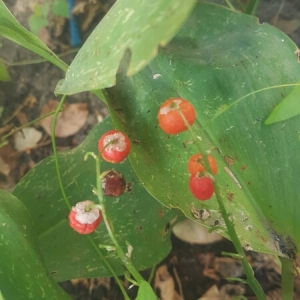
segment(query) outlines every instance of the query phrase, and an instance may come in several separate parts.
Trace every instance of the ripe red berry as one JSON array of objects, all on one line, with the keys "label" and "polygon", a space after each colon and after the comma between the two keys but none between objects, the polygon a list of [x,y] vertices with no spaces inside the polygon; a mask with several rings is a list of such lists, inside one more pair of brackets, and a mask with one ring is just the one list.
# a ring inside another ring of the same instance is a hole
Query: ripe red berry
[{"label": "ripe red berry", "polygon": [[93,202],[89,200],[84,200],[86,201],[79,202],[73,207],[69,215],[69,221],[70,227],[71,227],[76,231],[81,234],[89,234],[96,230],[97,226],[98,226],[102,219],[102,214],[100,210],[98,208],[94,207],[88,207],[94,204]]},{"label": "ripe red berry", "polygon": [[158,114],[158,118],[159,124],[162,130],[168,134],[177,134],[188,129],[185,124],[183,119],[178,110],[180,110],[184,116],[188,123],[192,126],[196,118],[196,112],[193,106],[189,101],[179,98],[171,98],[163,103],[160,108]]},{"label": "ripe red berry", "polygon": [[130,141],[126,134],[122,132],[115,130],[111,130],[102,135],[98,142],[98,149],[101,154],[103,159],[108,162],[115,163],[115,164],[120,162],[124,160],[128,155],[130,151],[131,147]]},{"label": "ripe red berry", "polygon": [[125,179],[123,175],[117,171],[113,169],[105,171],[101,174],[102,184],[102,191],[105,196],[113,197],[117,197],[122,195],[124,192],[126,188],[126,183]]},{"label": "ripe red berry", "polygon": [[211,198],[214,192],[214,188],[211,177],[205,176],[201,176],[199,172],[198,172],[191,175],[189,183],[189,187],[191,191],[195,198],[199,200],[204,200],[202,201],[208,200]]},{"label": "ripe red berry", "polygon": [[[201,172],[205,170],[204,165],[204,161],[202,155],[203,154],[195,154],[191,156],[188,162],[188,170],[190,174],[193,174],[197,172]],[[210,155],[207,156],[210,166],[211,170],[214,175],[217,173],[217,165],[215,159]]]}]

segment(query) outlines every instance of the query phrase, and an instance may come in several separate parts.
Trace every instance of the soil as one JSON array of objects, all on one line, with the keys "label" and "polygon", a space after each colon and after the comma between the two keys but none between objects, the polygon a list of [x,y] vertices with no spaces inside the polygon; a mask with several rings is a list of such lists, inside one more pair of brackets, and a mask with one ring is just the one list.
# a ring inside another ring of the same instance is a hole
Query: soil
[{"label": "soil", "polygon": [[[187,300],[206,299],[230,299],[238,295],[244,295],[249,299],[256,299],[250,289],[242,283],[235,283],[224,280],[227,276],[243,278],[244,274],[239,263],[230,258],[222,256],[221,251],[234,252],[233,246],[229,241],[225,240],[205,245],[200,245],[185,243],[172,235],[172,252],[156,268],[160,273],[156,272],[156,292],[161,299],[170,300],[183,299]],[[7,40],[0,38],[0,58],[4,60],[8,68],[12,81],[0,84],[0,106],[4,106],[5,110],[0,121],[0,136],[5,123],[10,125],[6,132],[13,126],[23,125],[24,121],[22,117],[26,116],[26,120],[30,121],[40,116],[41,109],[51,99],[55,99],[53,92],[58,80],[64,77],[64,73],[48,62],[30,64],[25,61],[37,59],[35,55]],[[0,150],[0,155],[9,168],[8,172],[0,173],[0,188],[11,191],[16,183],[37,163],[44,158],[52,154],[50,140],[44,128],[37,123],[34,127],[43,133],[43,139],[32,149],[18,152],[13,149],[13,140],[9,139],[9,144]],[[283,1],[271,0],[263,0],[259,5],[257,15],[261,22],[269,22],[289,35],[296,44],[300,47],[300,2],[296,0]],[[61,283],[62,287],[76,300],[82,300],[105,299],[110,300],[123,298],[114,280],[109,278],[96,278],[94,279],[79,279]],[[58,138],[57,143],[59,151],[74,147],[82,142],[92,127],[102,118],[108,115],[106,107],[91,93],[87,92],[68,97],[69,103],[86,103],[89,114],[86,124],[76,133],[66,138]],[[255,275],[262,286],[269,299],[280,299],[280,271],[274,258],[267,255],[251,252],[247,252],[248,258],[254,269]],[[56,53],[66,53],[62,58],[68,65],[76,55],[70,52],[68,23],[62,23],[59,29],[61,34],[55,34],[55,24],[51,23],[46,33],[42,36]],[[13,0],[4,0],[4,2],[20,22],[27,27],[28,18],[32,11],[33,1]],[[104,1],[98,1],[96,13],[81,16],[80,22],[87,24],[83,34],[84,40],[114,1]],[[164,296],[166,285],[158,285],[157,281],[168,283],[167,286],[173,286],[175,291],[173,296]],[[295,277],[295,299],[300,299],[300,286],[299,277]],[[208,290],[212,291],[219,290],[219,295],[202,298]],[[133,300],[136,295],[136,288],[132,287],[129,292]],[[151,270],[142,271],[143,277],[148,278]],[[128,282],[122,277],[123,284],[128,287]],[[25,62],[18,65],[13,62]]]}]

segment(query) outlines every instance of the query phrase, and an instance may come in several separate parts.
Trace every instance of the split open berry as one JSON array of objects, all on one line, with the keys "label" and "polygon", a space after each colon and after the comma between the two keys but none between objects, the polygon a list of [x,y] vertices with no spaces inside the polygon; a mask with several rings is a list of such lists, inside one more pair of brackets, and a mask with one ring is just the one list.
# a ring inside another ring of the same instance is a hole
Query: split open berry
[{"label": "split open berry", "polygon": [[209,200],[212,196],[214,192],[214,188],[213,183],[211,178],[207,176],[201,176],[201,173],[198,172],[191,175],[189,183],[189,187],[191,191],[195,198],[202,201]]},{"label": "split open berry", "polygon": [[188,129],[182,117],[179,112],[179,109],[190,126],[191,124],[192,126],[196,118],[196,112],[192,104],[188,101],[181,98],[171,98],[163,103],[160,108],[158,114],[158,118],[159,124],[162,130],[168,134],[177,134]]},{"label": "split open berry", "polygon": [[[190,174],[193,174],[197,172],[201,172],[205,171],[204,162],[202,155],[203,154],[195,154],[191,156],[188,162],[188,170]],[[217,173],[217,165],[215,159],[210,155],[207,156],[211,170],[214,175]]]},{"label": "split open berry", "polygon": [[124,192],[126,188],[126,183],[125,179],[123,175],[117,171],[113,169],[105,171],[101,174],[102,184],[102,189],[103,195],[111,197],[116,197],[121,196]]},{"label": "split open berry", "polygon": [[121,162],[126,159],[129,153],[131,148],[131,144],[129,139],[127,135],[125,133],[115,130],[111,130],[102,135],[98,142],[98,149],[101,154],[103,159],[108,162],[115,163],[115,164]]},{"label": "split open berry", "polygon": [[78,202],[72,209],[69,215],[69,221],[70,227],[71,227],[76,231],[81,234],[89,234],[95,231],[97,227],[100,223],[102,219],[102,215],[101,211],[97,208],[92,206],[95,204],[93,202],[89,200],[85,200],[85,201]]}]

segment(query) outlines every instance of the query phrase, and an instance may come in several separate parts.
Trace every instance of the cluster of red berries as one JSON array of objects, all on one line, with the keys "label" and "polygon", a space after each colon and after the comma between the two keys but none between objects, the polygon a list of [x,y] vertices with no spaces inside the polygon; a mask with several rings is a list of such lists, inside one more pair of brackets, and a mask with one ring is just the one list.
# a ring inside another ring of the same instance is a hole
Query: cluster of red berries
[{"label": "cluster of red berries", "polygon": [[[74,230],[81,234],[89,234],[95,231],[102,220],[102,214],[98,205],[88,199],[77,203],[72,209],[69,215],[69,224]],[[102,135],[98,142],[98,149],[103,159],[108,162],[116,164],[125,160],[130,152],[131,144],[127,135],[122,132],[115,130],[111,130]],[[126,188],[126,182],[123,175],[114,169],[107,170],[101,174],[102,188],[102,192],[104,196],[115,197],[121,196],[124,192]]]},{"label": "cluster of red berries", "polygon": [[[158,119],[161,129],[168,134],[177,134],[187,130],[187,124],[193,125],[196,119],[196,112],[192,104],[188,101],[181,98],[171,98],[163,103],[160,108],[158,114]],[[212,179],[205,169],[202,154],[195,154],[189,159],[188,166],[188,170],[191,175],[189,183],[189,187],[194,197],[200,200],[207,200],[211,198],[214,192],[214,187]],[[217,172],[217,165],[215,159],[210,155],[207,156],[211,171],[215,175]]]}]

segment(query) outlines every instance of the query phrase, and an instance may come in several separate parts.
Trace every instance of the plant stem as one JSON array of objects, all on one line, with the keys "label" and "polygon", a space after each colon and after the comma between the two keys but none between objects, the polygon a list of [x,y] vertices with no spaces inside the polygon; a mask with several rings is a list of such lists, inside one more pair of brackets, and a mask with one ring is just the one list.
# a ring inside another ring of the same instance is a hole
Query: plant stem
[{"label": "plant stem", "polygon": [[[51,115],[56,113],[56,111],[52,111],[52,112],[46,114],[38,118],[23,125],[19,127],[12,129],[9,133],[5,135],[1,138],[2,142],[0,145],[0,149],[5,143],[5,140],[12,135],[17,132],[43,119]],[[61,111],[60,109],[59,113]]]},{"label": "plant stem", "polygon": [[293,299],[294,291],[294,277],[293,262],[290,258],[279,257],[282,265],[282,276],[281,281],[282,295],[282,299],[287,300],[291,300]]},{"label": "plant stem", "polygon": [[117,283],[119,287],[122,292],[124,297],[126,300],[130,300],[130,298],[127,293],[122,284],[120,280],[111,266],[104,256],[101,251],[97,246],[93,240],[90,235],[87,235],[87,237],[90,242],[94,248],[95,250],[101,258],[109,271],[110,271]]},{"label": "plant stem", "polygon": [[65,94],[61,99],[57,108],[54,114],[54,116],[52,122],[52,135],[51,135],[53,154],[54,156],[56,169],[57,177],[59,185],[61,191],[65,202],[69,210],[71,210],[71,205],[68,200],[63,186],[60,172],[59,167],[57,152],[56,146],[55,133],[55,129],[57,117],[59,113],[62,109],[66,96]]},{"label": "plant stem", "polygon": [[225,0],[226,3],[231,10],[236,11],[234,7],[231,3],[230,0]]},{"label": "plant stem", "polygon": [[244,13],[246,14],[253,15],[253,17],[256,13],[259,2],[259,0],[248,0],[248,1],[245,8]]},{"label": "plant stem", "polygon": [[[2,58],[0,60],[1,61],[6,65],[9,66],[21,66],[25,65],[36,64],[46,62],[48,62],[48,59],[44,58],[40,58],[29,60],[24,60],[17,62],[9,61]],[[59,54],[57,54],[57,57],[61,57],[65,56],[69,54],[78,52],[81,49],[79,48],[75,48],[70,50],[69,50]]]},{"label": "plant stem", "polygon": [[[70,203],[67,197],[63,186],[59,167],[57,151],[56,147],[55,134],[55,127],[58,114],[62,109],[64,101],[65,101],[66,95],[64,95],[61,99],[61,100],[55,112],[52,123],[52,136],[51,134],[53,152],[55,163],[56,170],[59,186],[65,202],[69,210],[72,208]],[[129,296],[128,295],[118,277],[111,266],[93,240],[89,234],[87,237],[92,246],[96,251],[108,269],[112,274],[116,281],[126,300],[130,300]]]},{"label": "plant stem", "polygon": [[227,228],[227,232],[239,256],[245,272],[247,278],[246,281],[253,291],[259,300],[265,300],[266,297],[260,285],[254,276],[254,273],[252,268],[245,256],[244,250],[242,246],[235,230],[233,222],[229,219],[229,215],[227,212],[220,193],[218,185],[215,180],[211,170],[205,150],[204,150],[200,141],[195,134],[193,130],[187,121],[181,110],[178,111],[186,125],[191,135],[193,140],[202,156],[204,160],[204,165],[206,170],[208,170],[212,179],[216,196],[220,210],[220,212],[225,222]]},{"label": "plant stem", "polygon": [[95,159],[96,159],[96,165],[97,187],[97,194],[102,211],[103,219],[105,223],[109,236],[116,248],[116,250],[120,259],[121,259],[124,264],[126,268],[134,278],[136,282],[140,285],[142,281],[144,281],[143,277],[140,274],[133,265],[130,258],[130,254],[129,256],[126,255],[120,246],[113,232],[112,227],[107,215],[105,205],[105,201],[102,192],[102,186],[100,168],[100,159],[98,155]]},{"label": "plant stem", "polygon": [[237,0],[237,2],[240,7],[242,11],[243,12],[244,12],[245,6],[241,1],[242,0]]}]

